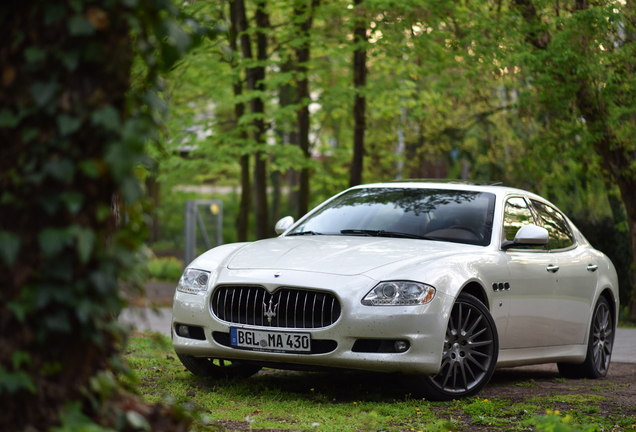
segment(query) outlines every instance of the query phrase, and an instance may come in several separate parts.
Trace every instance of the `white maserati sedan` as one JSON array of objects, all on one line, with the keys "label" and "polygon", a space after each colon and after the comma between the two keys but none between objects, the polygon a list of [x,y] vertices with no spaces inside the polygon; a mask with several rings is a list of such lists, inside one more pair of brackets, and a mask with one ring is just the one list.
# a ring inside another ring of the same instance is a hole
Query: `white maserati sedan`
[{"label": "white maserati sedan", "polygon": [[446,400],[474,395],[486,385],[496,368],[555,362],[562,376],[594,378],[605,376],[609,367],[619,306],[617,277],[613,264],[604,254],[594,249],[568,218],[552,204],[536,194],[503,186],[460,182],[407,181],[355,186],[324,202],[294,224],[292,217],[282,218],[275,227],[279,237],[255,242],[221,245],[201,255],[186,267],[173,298],[172,343],[182,364],[196,375],[217,377],[250,376],[263,367],[303,370],[334,368],[401,373],[412,393],[433,400]]}]

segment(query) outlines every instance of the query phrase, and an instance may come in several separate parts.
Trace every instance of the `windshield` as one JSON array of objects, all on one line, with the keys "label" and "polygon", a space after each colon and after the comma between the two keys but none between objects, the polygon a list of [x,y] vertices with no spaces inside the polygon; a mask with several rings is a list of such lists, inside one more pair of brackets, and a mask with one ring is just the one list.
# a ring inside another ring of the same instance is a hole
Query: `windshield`
[{"label": "windshield", "polygon": [[349,191],[333,200],[302,223],[287,235],[340,235],[393,237],[435,240],[464,243],[484,246],[489,245],[492,231],[495,195],[490,193],[456,190],[421,189],[407,188],[364,188]]}]

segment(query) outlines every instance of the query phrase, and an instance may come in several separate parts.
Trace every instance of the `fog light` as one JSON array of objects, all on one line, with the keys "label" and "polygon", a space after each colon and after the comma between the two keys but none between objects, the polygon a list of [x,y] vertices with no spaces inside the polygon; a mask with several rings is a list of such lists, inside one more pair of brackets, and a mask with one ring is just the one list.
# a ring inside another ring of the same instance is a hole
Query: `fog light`
[{"label": "fog light", "polygon": [[395,351],[399,353],[404,352],[408,349],[408,343],[405,341],[396,341],[394,345]]},{"label": "fog light", "polygon": [[179,325],[178,328],[178,334],[183,337],[190,337],[189,332],[188,326],[184,325]]}]

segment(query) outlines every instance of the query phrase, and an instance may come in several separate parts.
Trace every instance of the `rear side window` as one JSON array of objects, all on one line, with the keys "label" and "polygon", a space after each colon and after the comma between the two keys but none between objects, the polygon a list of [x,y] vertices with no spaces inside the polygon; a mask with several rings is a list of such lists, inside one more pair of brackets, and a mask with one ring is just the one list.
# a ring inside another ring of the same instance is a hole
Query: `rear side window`
[{"label": "rear side window", "polygon": [[548,231],[549,235],[548,249],[560,249],[567,248],[573,245],[574,241],[572,233],[564,217],[556,209],[549,205],[532,199],[531,201],[541,225]]}]

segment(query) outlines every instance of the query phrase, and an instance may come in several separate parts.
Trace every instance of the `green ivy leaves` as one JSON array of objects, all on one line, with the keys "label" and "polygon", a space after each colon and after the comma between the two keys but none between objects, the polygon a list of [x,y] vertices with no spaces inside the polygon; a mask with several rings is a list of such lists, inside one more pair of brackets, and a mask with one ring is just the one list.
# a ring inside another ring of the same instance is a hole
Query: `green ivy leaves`
[{"label": "green ivy leaves", "polygon": [[0,231],[0,255],[6,264],[10,267],[14,264],[19,252],[21,242],[19,237],[9,232],[5,231]]},{"label": "green ivy leaves", "polygon": [[67,247],[73,246],[75,243],[77,250],[77,256],[82,264],[86,264],[90,258],[94,248],[96,238],[95,234],[91,229],[82,227],[78,225],[73,225],[66,228],[47,228],[38,234],[38,239],[40,247],[46,258],[52,258],[61,253]]}]

